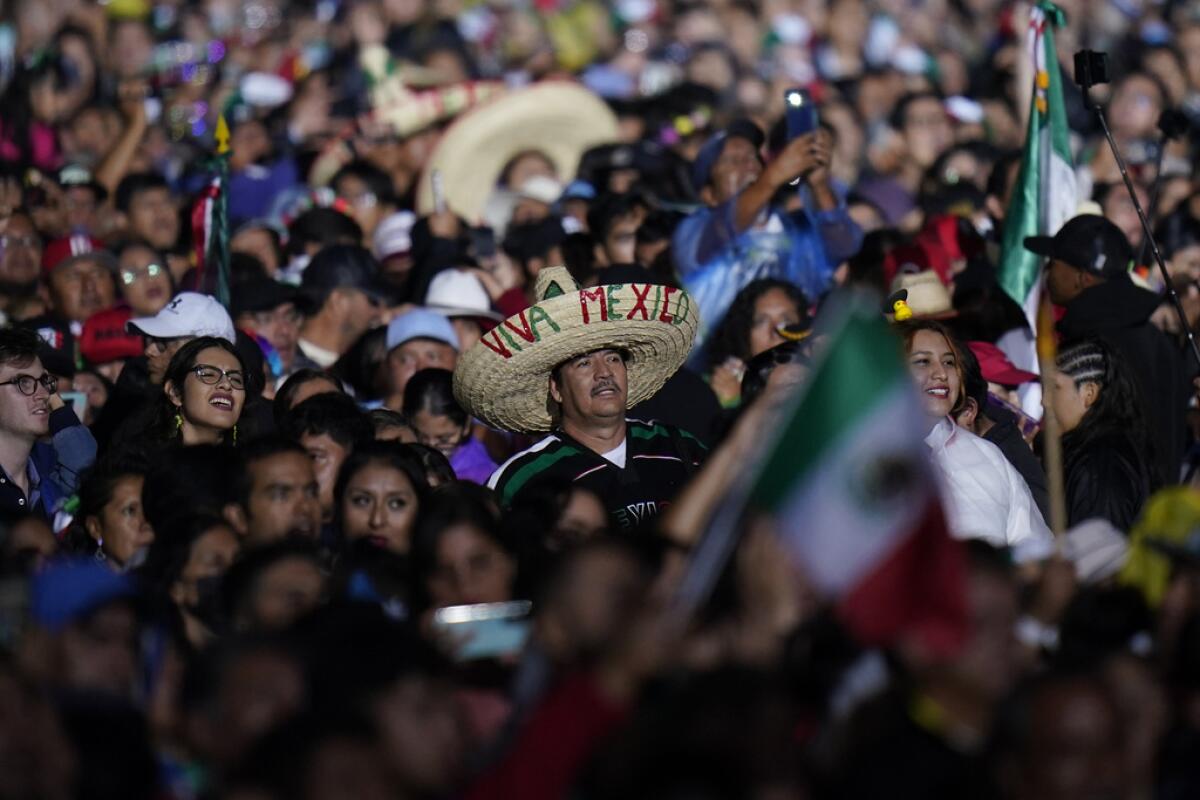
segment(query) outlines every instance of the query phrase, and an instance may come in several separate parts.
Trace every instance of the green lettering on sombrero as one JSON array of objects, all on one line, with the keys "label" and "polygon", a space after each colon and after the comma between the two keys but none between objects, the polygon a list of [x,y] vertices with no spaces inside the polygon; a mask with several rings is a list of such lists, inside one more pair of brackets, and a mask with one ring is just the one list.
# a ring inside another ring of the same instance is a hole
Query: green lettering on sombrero
[{"label": "green lettering on sombrero", "polygon": [[612,348],[627,352],[628,404],[632,406],[651,397],[686,360],[700,324],[696,307],[685,290],[653,284],[611,284],[581,290],[564,267],[552,267],[539,271],[535,293],[537,303],[504,321],[461,357],[454,378],[455,395],[468,413],[497,428],[526,433],[550,431],[555,425],[553,405],[549,398],[549,374],[559,364],[585,353]]}]

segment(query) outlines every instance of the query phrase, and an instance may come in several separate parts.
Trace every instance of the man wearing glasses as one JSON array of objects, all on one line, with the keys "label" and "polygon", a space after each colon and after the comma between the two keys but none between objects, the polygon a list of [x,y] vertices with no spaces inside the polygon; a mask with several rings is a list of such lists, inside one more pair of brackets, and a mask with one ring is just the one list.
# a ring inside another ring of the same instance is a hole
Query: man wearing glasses
[{"label": "man wearing glasses", "polygon": [[41,341],[34,331],[20,329],[0,329],[0,519],[11,521],[30,514],[52,517],[77,488],[80,474],[95,461],[96,441],[57,393],[57,380],[46,371],[37,355]]},{"label": "man wearing glasses", "polygon": [[214,297],[194,292],[181,292],[154,316],[134,318],[127,323],[126,329],[143,337],[150,381],[155,386],[161,386],[166,369],[176,351],[187,341],[202,336],[215,336],[236,344],[236,335],[232,320],[223,306]]}]

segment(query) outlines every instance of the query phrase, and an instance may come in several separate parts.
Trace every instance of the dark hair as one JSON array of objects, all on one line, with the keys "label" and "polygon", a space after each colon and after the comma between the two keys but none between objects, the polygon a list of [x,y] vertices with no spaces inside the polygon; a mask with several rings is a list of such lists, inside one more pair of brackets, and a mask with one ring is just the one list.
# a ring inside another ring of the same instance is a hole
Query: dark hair
[{"label": "dark hair", "polygon": [[1156,239],[1161,245],[1162,254],[1168,259],[1173,258],[1178,251],[1200,244],[1200,221],[1191,216],[1185,207],[1177,210],[1163,219],[1159,224],[1155,234]]},{"label": "dark hair", "polygon": [[429,491],[429,487],[420,458],[413,451],[410,446],[395,441],[370,441],[360,445],[347,457],[340,468],[334,488],[335,508],[335,518],[341,523],[343,501],[346,488],[355,475],[367,466],[378,464],[385,466],[403,474],[407,477],[418,497],[418,514],[424,506]]},{"label": "dark hair", "polygon": [[[1105,435],[1120,432],[1130,437],[1136,443],[1138,452],[1146,455],[1151,449],[1141,397],[1128,366],[1123,359],[1108,343],[1096,336],[1065,345],[1059,350],[1056,360],[1056,369],[1072,378],[1078,387],[1087,382],[1096,383],[1100,389],[1096,400],[1083,416],[1078,426],[1063,436],[1064,448],[1079,448]],[[1148,468],[1154,464],[1152,457],[1144,459]]]},{"label": "dark hair", "polygon": [[78,506],[74,514],[73,523],[64,537],[64,545],[67,550],[75,553],[90,554],[96,550],[98,544],[92,540],[86,529],[86,523],[89,518],[98,517],[112,500],[115,489],[122,480],[131,477],[145,477],[150,470],[147,460],[138,453],[129,451],[111,453],[99,461],[82,476],[77,494]]},{"label": "dark hair", "polygon": [[143,239],[139,238],[130,238],[121,242],[113,249],[112,253],[118,259],[126,252],[133,249],[141,249],[148,250],[153,253],[157,261],[164,261],[164,256],[162,252],[151,244]]},{"label": "dark hair", "polygon": [[943,336],[954,356],[955,366],[959,384],[959,391],[950,413],[953,417],[961,412],[966,398],[966,383],[963,369],[964,361],[963,351],[968,349],[946,325],[934,320],[913,319],[908,321],[895,324],[893,328],[903,341],[905,361],[917,333],[921,331],[930,331]]},{"label": "dark hair", "polygon": [[641,194],[634,192],[620,194],[605,193],[590,204],[587,214],[589,232],[595,243],[602,245],[613,225],[618,221],[633,214],[639,209],[648,210],[648,204]]},{"label": "dark hair", "polygon": [[368,420],[372,424],[376,437],[381,429],[392,427],[405,427],[411,429],[411,425],[407,418],[401,413],[387,408],[378,408],[368,411],[366,415]]},{"label": "dark hair", "polygon": [[416,372],[407,383],[404,391],[403,412],[408,419],[412,419],[417,413],[424,411],[434,416],[446,416],[456,425],[462,427],[468,423],[469,417],[464,409],[458,403],[453,392],[453,373],[444,369],[428,368]]},{"label": "dark hair", "polygon": [[253,488],[251,469],[255,463],[281,454],[289,453],[299,455],[307,460],[309,456],[303,447],[293,440],[278,436],[263,436],[250,442],[241,449],[235,466],[231,490],[232,499],[244,508],[248,507],[250,495]]},{"label": "dark hair", "polygon": [[230,568],[222,581],[221,588],[223,619],[228,629],[234,626],[238,617],[245,609],[248,600],[254,592],[263,573],[280,562],[291,559],[303,559],[309,561],[320,569],[323,561],[315,544],[301,539],[290,538],[246,550]]},{"label": "dark hair", "polygon": [[902,131],[906,127],[908,110],[910,106],[919,101],[926,100],[935,100],[941,107],[943,99],[938,92],[929,90],[909,92],[900,97],[893,109],[889,119],[890,126],[897,131]]},{"label": "dark hair", "polygon": [[36,332],[30,329],[22,328],[5,328],[0,330],[0,366],[4,365],[27,366],[37,357],[43,342]]},{"label": "dark hair", "polygon": [[808,301],[800,289],[790,282],[774,278],[761,278],[749,283],[738,293],[721,323],[712,335],[707,362],[710,368],[715,368],[731,356],[747,362],[751,357],[750,349],[750,337],[757,300],[772,290],[781,290],[796,305],[802,320],[808,317]]},{"label": "dark hair", "polygon": [[517,562],[517,549],[514,542],[508,540],[501,528],[497,516],[482,502],[461,493],[442,493],[435,491],[430,494],[429,500],[423,507],[413,534],[411,555],[414,578],[412,586],[414,598],[414,611],[424,611],[431,603],[425,583],[433,573],[437,560],[437,548],[443,533],[455,525],[466,524],[474,527]]},{"label": "dark hair", "polygon": [[292,256],[304,253],[308,244],[318,244],[323,247],[334,244],[344,243],[348,240],[358,244],[363,240],[363,232],[357,222],[348,215],[331,208],[317,207],[305,211],[288,226],[287,247],[287,255]]},{"label": "dark hair", "polygon": [[[220,337],[204,336],[186,342],[173,356],[164,374],[162,393],[157,402],[157,414],[151,429],[160,441],[167,441],[178,437],[174,420],[177,413],[184,413],[172,403],[166,391],[167,384],[172,385],[182,395],[185,381],[201,351],[212,348],[221,349],[235,358],[243,375],[246,396],[243,403],[243,415],[251,396],[252,378],[247,373],[245,362],[235,345]],[[232,440],[232,432],[227,434]]]},{"label": "dark hair", "polygon": [[282,425],[284,419],[291,409],[293,399],[303,385],[313,381],[324,380],[336,387],[336,391],[345,394],[345,389],[339,378],[325,370],[309,368],[303,368],[292,373],[278,390],[273,401],[273,415],[277,425]]},{"label": "dark hair", "polygon": [[456,476],[446,456],[437,449],[416,443],[406,445],[419,457],[427,482],[432,486],[435,478],[440,486],[453,481]]},{"label": "dark hair", "polygon": [[381,396],[381,387],[377,383],[377,376],[381,367],[387,360],[387,347],[386,342],[387,326],[380,326],[364,332],[330,369],[330,372],[352,388],[359,399],[373,399]]},{"label": "dark hair", "polygon": [[388,175],[368,161],[360,160],[355,160],[344,166],[334,175],[329,185],[335,188],[343,178],[352,177],[361,180],[375,197],[379,206],[390,205],[394,204],[394,189],[392,181]]},{"label": "dark hair", "polygon": [[327,435],[343,448],[354,448],[358,443],[372,439],[373,428],[353,399],[343,394],[327,393],[310,397],[296,406],[284,417],[280,432],[288,438],[298,441],[305,435]]},{"label": "dark hair", "polygon": [[200,512],[187,515],[162,536],[157,535],[150,547],[144,564],[137,571],[140,584],[160,608],[168,607],[171,603],[169,595],[172,586],[179,580],[191,557],[192,549],[198,540],[209,531],[217,527],[233,528],[222,516],[209,512]]},{"label": "dark hair", "polygon": [[197,445],[158,453],[147,474],[143,494],[143,506],[147,520],[156,533],[162,531],[167,536],[177,526],[179,520],[189,515],[199,513],[220,514],[231,499],[230,462],[236,463],[237,455],[228,447],[221,445]]},{"label": "dark hair", "polygon": [[963,387],[966,398],[974,400],[978,407],[978,415],[984,415],[988,398],[988,383],[983,377],[980,364],[974,353],[968,345],[960,348],[959,354]]},{"label": "dark hair", "polygon": [[519,161],[529,156],[536,156],[553,169],[556,169],[555,163],[546,153],[539,149],[532,148],[520,151],[507,160],[502,168],[499,176],[498,183],[515,191],[521,188],[509,184],[512,170]]},{"label": "dark hair", "polygon": [[143,192],[156,189],[162,189],[170,192],[169,184],[163,176],[155,172],[140,172],[126,175],[117,186],[114,198],[114,203],[117,210],[123,213],[128,213],[136,196]]}]

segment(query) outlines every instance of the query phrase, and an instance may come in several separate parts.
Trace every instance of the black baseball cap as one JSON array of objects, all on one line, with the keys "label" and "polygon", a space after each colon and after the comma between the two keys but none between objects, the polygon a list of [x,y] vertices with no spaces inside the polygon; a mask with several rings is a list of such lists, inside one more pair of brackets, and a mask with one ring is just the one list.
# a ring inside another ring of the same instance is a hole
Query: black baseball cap
[{"label": "black baseball cap", "polygon": [[318,252],[304,270],[301,283],[301,292],[310,298],[317,297],[337,288],[351,288],[361,290],[374,300],[384,304],[392,302],[392,290],[380,277],[379,264],[369,251],[358,245],[334,244],[325,247]]},{"label": "black baseball cap", "polygon": [[292,303],[302,310],[305,305],[302,295],[297,288],[268,278],[253,278],[233,285],[230,312],[234,319],[243,314],[266,311],[270,311],[286,303]]},{"label": "black baseball cap", "polygon": [[1041,236],[1024,238],[1024,247],[1033,253],[1061,261],[1077,269],[1107,279],[1128,275],[1134,256],[1132,248],[1122,231],[1113,223],[1102,216],[1087,214],[1077,216],[1070,220],[1053,237]]}]

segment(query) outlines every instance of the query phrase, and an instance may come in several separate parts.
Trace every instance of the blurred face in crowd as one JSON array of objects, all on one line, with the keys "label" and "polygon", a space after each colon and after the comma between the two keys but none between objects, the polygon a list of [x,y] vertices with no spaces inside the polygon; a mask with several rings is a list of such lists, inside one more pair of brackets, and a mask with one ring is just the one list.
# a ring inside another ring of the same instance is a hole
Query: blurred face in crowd
[{"label": "blurred face in crowd", "polygon": [[[1103,214],[1119,228],[1135,251],[1140,247],[1144,234],[1139,217],[1133,203],[1123,185],[1113,187],[1105,196],[1102,205]],[[1144,209],[1149,208],[1149,198],[1145,189],[1135,183],[1135,190],[1138,196],[1138,201]]]},{"label": "blurred face in crowd", "polygon": [[366,182],[354,175],[344,175],[339,179],[334,188],[337,195],[350,203],[352,215],[363,231],[365,240],[370,241],[378,224],[389,210],[370,188]]},{"label": "blurred face in crowd", "polygon": [[170,590],[171,599],[183,609],[195,610],[201,601],[200,587],[202,581],[223,575],[234,561],[240,548],[239,540],[231,527],[222,524],[213,526],[198,537],[190,548],[187,561],[177,580]]},{"label": "blurred face in crowd", "polygon": [[425,581],[433,606],[438,608],[456,605],[504,602],[512,599],[512,583],[515,576],[515,565],[511,556],[506,552],[488,535],[469,523],[456,523],[444,530],[437,540],[434,568]]},{"label": "blurred face in crowd", "polygon": [[159,251],[167,251],[173,249],[179,234],[179,221],[177,212],[168,189],[161,187],[153,187],[138,192],[131,198],[128,214],[130,232],[135,236],[148,242]]},{"label": "blurred face in crowd", "polygon": [[113,489],[111,498],[98,515],[85,519],[85,525],[90,536],[110,559],[120,568],[128,564],[135,553],[144,548],[148,548],[154,539],[154,532],[145,518],[142,505],[142,492],[144,477],[140,475],[129,475],[118,480]]},{"label": "blurred face in crowd", "polygon": [[1162,108],[1162,95],[1158,86],[1148,75],[1134,72],[1117,86],[1110,104],[1109,113],[1113,121],[1112,126],[1114,135],[1123,139],[1150,138],[1155,136],[1155,130]]},{"label": "blurred face in crowd", "polygon": [[1030,736],[1020,768],[1018,785],[1014,787],[1014,796],[1032,798],[1113,798],[1126,796],[1121,724],[1114,702],[1101,683],[1093,679],[1082,677],[1045,688],[1032,700],[1031,717],[1028,723]]},{"label": "blurred face in crowd", "polygon": [[133,317],[148,317],[156,315],[170,300],[172,295],[171,278],[167,266],[154,250],[146,247],[135,246],[127,248],[120,256],[118,274],[122,296],[133,312]]},{"label": "blurred face in crowd", "polygon": [[777,331],[782,327],[799,323],[801,319],[800,311],[793,300],[781,289],[775,288],[766,292],[756,300],[750,331],[749,352],[751,357],[786,341]]},{"label": "blurred face in crowd", "polygon": [[710,205],[718,205],[729,200],[758,179],[763,167],[758,151],[750,141],[740,137],[730,137],[725,143],[711,170],[708,186],[702,192],[702,198]]},{"label": "blurred face in crowd", "polygon": [[319,535],[320,525],[319,487],[314,473],[311,459],[299,453],[285,452],[259,459],[250,464],[251,486],[242,527],[248,543],[261,544],[280,540],[292,535],[314,540]]},{"label": "blurred face in crowd", "polygon": [[143,336],[144,345],[143,352],[147,360],[149,378],[152,384],[161,385],[170,362],[174,355],[180,348],[194,337],[176,337],[168,339],[147,336]]},{"label": "blurred face in crowd", "polygon": [[1169,271],[1172,276],[1183,275],[1193,281],[1200,280],[1200,242],[1176,250],[1167,262]]},{"label": "blurred face in crowd", "polygon": [[247,601],[247,606],[239,615],[240,628],[254,630],[280,630],[289,626],[296,620],[313,609],[321,602],[325,589],[325,578],[317,564],[308,558],[296,556],[281,559],[265,568],[258,577]]},{"label": "blurred face in crowd", "polygon": [[598,262],[602,265],[625,264],[634,263],[636,259],[636,234],[646,215],[645,209],[637,208],[631,213],[612,221],[601,247],[597,248]]},{"label": "blurred face in crowd", "polygon": [[468,742],[465,721],[450,684],[427,676],[413,675],[402,678],[375,699],[371,705],[372,716],[379,728],[386,757],[399,783],[416,796],[439,796],[447,794],[460,779]]},{"label": "blurred face in crowd", "polygon": [[419,443],[438,450],[449,459],[456,449],[470,437],[471,421],[469,417],[464,424],[459,425],[447,415],[435,414],[423,409],[412,416],[411,422]]},{"label": "blurred face in crowd", "polygon": [[0,552],[8,561],[28,574],[40,570],[58,551],[58,541],[48,523],[40,517],[28,515],[10,526],[8,536],[0,546]]},{"label": "blurred face in crowd", "polygon": [[222,672],[220,689],[210,708],[202,711],[192,733],[201,740],[196,744],[218,763],[229,764],[244,754],[256,739],[300,709],[305,697],[304,679],[299,666],[281,653],[261,649],[238,656]]},{"label": "blurred face in crowd", "polygon": [[1055,392],[1053,400],[1053,409],[1063,432],[1069,432],[1078,427],[1090,407],[1098,400],[1101,390],[1100,385],[1090,380],[1078,385],[1073,377],[1056,369],[1053,376],[1055,387]]},{"label": "blurred face in crowd", "polygon": [[449,320],[456,333],[460,346],[461,352],[466,352],[478,342],[482,336],[483,329],[480,323],[476,318],[468,317],[454,317]]},{"label": "blurred face in crowd", "polygon": [[381,462],[371,462],[356,472],[347,484],[341,503],[343,536],[352,541],[365,539],[375,546],[400,554],[408,554],[413,529],[419,509],[417,492],[407,474]]},{"label": "blurred face in crowd", "polygon": [[967,641],[947,668],[950,679],[960,686],[993,702],[999,701],[1011,688],[1021,673],[1022,659],[1015,635],[1015,628],[1018,617],[1018,589],[1014,579],[985,570],[973,570],[969,576],[967,599],[968,603],[970,631]]},{"label": "blurred face in crowd", "polygon": [[588,548],[568,558],[564,573],[554,583],[553,593],[538,623],[538,630],[557,658],[574,660],[595,658],[604,652],[644,599],[647,586],[646,572],[622,549],[609,546]]},{"label": "blurred face in crowd", "polygon": [[624,416],[627,408],[627,374],[624,356],[620,351],[607,349],[592,352],[566,362],[557,369],[550,383],[550,393],[553,400],[560,405],[563,424],[581,424]]},{"label": "blurred face in crowd", "polygon": [[93,691],[117,697],[130,697],[133,690],[137,667],[138,625],[133,609],[125,602],[114,602],[103,606],[66,627],[59,636],[63,685],[67,689],[82,691]]},{"label": "blurred face in crowd", "polygon": [[282,304],[271,310],[251,312],[240,315],[236,321],[238,327],[249,331],[265,338],[279,354],[285,369],[290,369],[295,359],[303,316],[291,301]]},{"label": "blurred face in crowd", "polygon": [[280,267],[278,252],[271,234],[267,231],[259,228],[249,228],[236,233],[231,240],[230,245],[231,252],[248,254],[256,258],[264,265],[268,277],[274,278]]},{"label": "blurred face in crowd", "polygon": [[97,228],[97,212],[101,204],[96,194],[91,188],[84,186],[70,186],[63,189],[61,204],[65,217],[65,224],[68,229],[74,231],[81,230],[89,232],[95,232]]},{"label": "blurred face in crowd", "polygon": [[136,78],[149,63],[153,54],[154,40],[146,25],[140,21],[126,20],[113,24],[111,35],[111,42],[108,52],[111,57],[115,74],[120,78]]},{"label": "blurred face in crowd", "polygon": [[351,288],[340,288],[334,290],[326,304],[327,308],[332,304],[346,341],[353,342],[377,324],[382,309],[381,303],[363,291]]},{"label": "blurred face in crowd", "polygon": [[529,179],[539,176],[558,179],[554,165],[548,157],[538,152],[528,152],[519,156],[508,165],[507,176],[507,186],[511,189],[515,190],[525,185]]},{"label": "blurred face in crowd", "polygon": [[312,461],[314,472],[319,488],[319,497],[322,519],[327,521],[332,519],[334,506],[333,494],[338,472],[350,451],[326,433],[320,434],[305,434],[300,437],[300,443],[308,453]]},{"label": "blurred face in crowd", "polygon": [[0,283],[19,286],[30,286],[36,284],[39,277],[42,252],[42,243],[30,218],[22,213],[15,213],[10,217],[0,240],[4,243],[0,256]]},{"label": "blurred face in crowd", "polygon": [[0,388],[0,433],[21,437],[37,438],[49,433],[49,391],[40,382],[36,383],[34,393],[29,396],[22,394],[16,383],[6,383],[24,375],[39,379],[48,374],[37,357],[28,363],[12,362],[0,365]]},{"label": "blurred face in crowd", "polygon": [[905,111],[902,133],[909,156],[915,164],[923,170],[931,166],[938,157],[953,141],[953,133],[949,118],[940,101],[932,97],[923,97],[910,103]]},{"label": "blurred face in crowd", "polygon": [[919,330],[913,337],[909,350],[909,370],[921,394],[926,412],[933,418],[942,418],[950,414],[957,404],[960,396],[961,386],[955,353],[943,335],[933,330]]},{"label": "blurred face in crowd", "polygon": [[175,386],[169,382],[163,387],[182,414],[185,425],[201,431],[223,433],[231,430],[237,423],[246,399],[245,378],[240,362],[235,356],[222,348],[213,347],[204,349],[197,354],[193,370],[188,373],[181,386]]},{"label": "blurred face in crowd", "polygon": [[1084,271],[1077,269],[1063,261],[1056,259],[1051,259],[1047,267],[1046,274],[1046,288],[1052,302],[1059,305],[1064,305],[1069,303],[1077,297],[1085,290],[1095,284],[1099,280]]},{"label": "blurred face in crowd", "polygon": [[290,402],[288,411],[311,397],[326,393],[341,393],[341,388],[330,380],[325,378],[316,378],[305,382],[299,387]]},{"label": "blurred face in crowd", "polygon": [[409,379],[417,372],[423,369],[434,368],[453,370],[457,362],[458,352],[452,347],[440,341],[424,338],[416,338],[403,343],[389,351],[387,359],[387,367],[389,376],[390,392],[393,396],[402,396]]},{"label": "blurred face in crowd", "polygon": [[555,527],[544,542],[548,549],[556,551],[601,535],[609,529],[608,515],[600,499],[592,492],[581,489],[573,489],[570,494],[568,501]]},{"label": "blurred face in crowd", "polygon": [[329,800],[342,797],[352,797],[358,800],[391,800],[395,795],[388,770],[376,742],[355,737],[335,735],[326,738],[307,755],[301,784],[305,789],[301,800]]},{"label": "blurred face in crowd", "polygon": [[87,255],[57,266],[51,275],[48,282],[51,301],[60,318],[81,323],[97,312],[112,307],[115,303],[115,290],[114,275],[98,260]]}]

